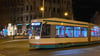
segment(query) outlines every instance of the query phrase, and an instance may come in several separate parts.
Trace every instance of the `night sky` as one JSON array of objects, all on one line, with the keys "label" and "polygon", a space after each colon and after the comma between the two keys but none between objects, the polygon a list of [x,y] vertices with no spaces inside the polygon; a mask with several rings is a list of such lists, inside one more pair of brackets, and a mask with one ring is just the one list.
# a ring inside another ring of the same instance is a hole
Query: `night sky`
[{"label": "night sky", "polygon": [[[83,21],[90,22],[90,19],[94,17],[92,16],[97,12],[95,11],[99,11],[100,9],[100,0],[73,0],[73,9],[74,15],[74,19],[77,20]],[[8,15],[5,13],[8,11],[1,8],[7,8],[3,6],[6,6],[7,3],[5,2],[8,0],[0,0],[0,22],[1,20],[2,15],[5,15],[3,14]]]},{"label": "night sky", "polygon": [[94,14],[97,12],[95,11],[100,11],[100,0],[73,0],[73,6],[74,14],[74,18],[77,20],[83,21],[90,22],[90,19],[93,18]]}]

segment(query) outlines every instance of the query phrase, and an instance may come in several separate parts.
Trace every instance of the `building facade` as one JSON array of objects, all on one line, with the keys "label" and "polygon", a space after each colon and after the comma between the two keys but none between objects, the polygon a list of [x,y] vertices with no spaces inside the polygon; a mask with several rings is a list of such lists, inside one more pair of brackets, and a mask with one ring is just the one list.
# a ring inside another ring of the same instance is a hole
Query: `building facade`
[{"label": "building facade", "polygon": [[9,10],[8,2],[5,0],[0,0],[0,25],[7,25],[7,24],[9,20],[9,14],[8,16],[9,12],[8,10]]},{"label": "building facade", "polygon": [[[73,18],[72,5],[72,0],[44,0],[44,2],[43,4],[43,0],[9,0],[9,7],[10,5],[9,9],[10,15],[9,13],[10,22],[17,25],[18,27],[17,26],[18,30],[18,33],[22,33],[28,29],[28,26],[31,20],[31,19],[42,18],[43,13],[40,9],[43,5],[44,4],[44,17],[47,18],[61,18],[72,19]],[[65,16],[64,13],[67,12],[68,14],[68,16]]]},{"label": "building facade", "polygon": [[95,24],[99,26],[100,26],[100,11],[96,11],[96,12],[93,17],[92,19],[91,17],[91,23]]}]

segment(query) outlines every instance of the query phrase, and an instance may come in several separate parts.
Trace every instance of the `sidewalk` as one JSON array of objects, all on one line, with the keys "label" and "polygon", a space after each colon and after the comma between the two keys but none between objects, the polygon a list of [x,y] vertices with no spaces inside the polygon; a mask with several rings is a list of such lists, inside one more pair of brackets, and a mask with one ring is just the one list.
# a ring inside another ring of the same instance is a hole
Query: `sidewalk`
[{"label": "sidewalk", "polygon": [[16,39],[14,40],[0,40],[0,44],[8,43],[20,41],[28,41],[28,39]]},{"label": "sidewalk", "polygon": [[0,40],[3,39],[1,40],[8,39],[28,39],[29,36],[15,36],[5,37],[1,37],[0,35]]},{"label": "sidewalk", "polygon": [[4,37],[0,37],[0,43],[3,43],[1,42],[12,40],[10,38]]},{"label": "sidewalk", "polygon": [[14,39],[11,37],[5,37],[1,38],[0,36],[0,44],[3,43],[9,42],[20,41],[24,41],[29,39],[23,38],[14,38]]}]

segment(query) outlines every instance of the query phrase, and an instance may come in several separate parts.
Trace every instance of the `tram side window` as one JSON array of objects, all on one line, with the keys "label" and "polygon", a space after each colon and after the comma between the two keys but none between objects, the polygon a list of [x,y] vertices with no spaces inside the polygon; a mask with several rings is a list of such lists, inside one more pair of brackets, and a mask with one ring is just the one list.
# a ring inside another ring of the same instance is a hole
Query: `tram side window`
[{"label": "tram side window", "polygon": [[74,27],[69,26],[65,27],[65,37],[73,37],[73,28]]},{"label": "tram side window", "polygon": [[94,37],[95,37],[95,33],[94,29],[91,29],[91,36]]},{"label": "tram side window", "polygon": [[91,36],[94,37],[100,37],[100,30],[97,28],[95,27],[91,29]]},{"label": "tram side window", "polygon": [[81,37],[87,37],[87,28],[83,27],[81,29]]},{"label": "tram side window", "polygon": [[100,33],[98,28],[96,31],[96,38],[97,36],[98,38]]},{"label": "tram side window", "polygon": [[42,38],[49,38],[50,36],[50,25],[48,24],[43,24],[42,31]]},{"label": "tram side window", "polygon": [[64,26],[56,26],[56,37],[64,37]]},{"label": "tram side window", "polygon": [[73,27],[69,26],[65,27],[67,26],[56,26],[56,37],[63,38],[64,37],[68,38],[69,37],[73,37]]},{"label": "tram side window", "polygon": [[41,28],[40,27],[36,27],[35,30],[35,35],[38,35],[36,36],[40,35],[40,32]]},{"label": "tram side window", "polygon": [[81,27],[74,27],[74,37],[81,37]]},{"label": "tram side window", "polygon": [[100,37],[100,28],[98,31],[98,37]]},{"label": "tram side window", "polygon": [[80,37],[87,37],[87,28],[83,27],[79,27],[67,26],[56,26],[56,37],[62,38],[63,37],[69,38],[73,37],[77,37],[75,38]]}]

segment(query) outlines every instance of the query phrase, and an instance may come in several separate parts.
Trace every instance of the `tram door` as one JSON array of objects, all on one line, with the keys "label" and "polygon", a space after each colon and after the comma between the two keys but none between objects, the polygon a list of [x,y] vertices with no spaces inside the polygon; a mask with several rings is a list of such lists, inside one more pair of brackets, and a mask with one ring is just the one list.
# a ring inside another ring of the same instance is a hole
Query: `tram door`
[{"label": "tram door", "polygon": [[31,23],[32,27],[31,26],[32,30],[32,38],[39,39],[40,39],[41,35],[41,27],[42,23],[40,22],[35,22]]}]

